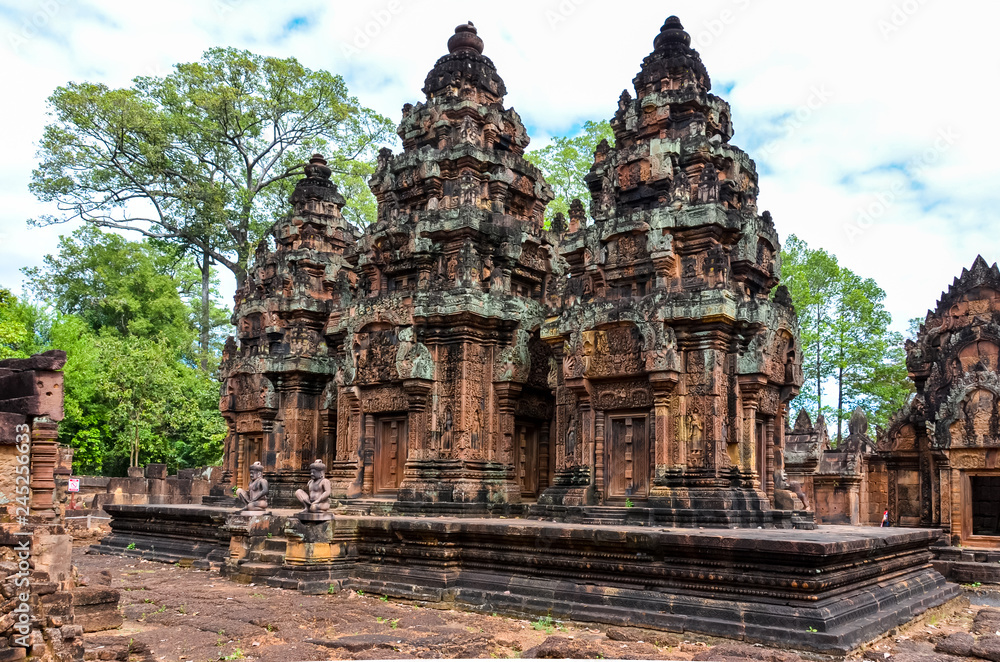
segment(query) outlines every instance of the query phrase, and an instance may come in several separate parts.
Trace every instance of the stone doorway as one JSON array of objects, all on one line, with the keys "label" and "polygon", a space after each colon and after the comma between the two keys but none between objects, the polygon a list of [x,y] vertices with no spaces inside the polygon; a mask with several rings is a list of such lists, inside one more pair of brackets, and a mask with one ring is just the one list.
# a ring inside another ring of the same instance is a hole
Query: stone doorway
[{"label": "stone doorway", "polygon": [[254,462],[263,461],[262,453],[263,447],[263,437],[260,435],[248,435],[243,437],[244,451],[244,461],[240,470],[240,480],[239,485],[245,488],[249,486],[249,468]]},{"label": "stone doorway", "polygon": [[608,500],[647,499],[649,491],[649,463],[650,457],[648,416],[636,414],[608,415],[605,466],[605,495]]},{"label": "stone doorway", "polygon": [[386,416],[376,418],[376,426],[374,460],[374,495],[379,496],[396,496],[399,486],[402,481],[407,452],[408,429],[406,416]]},{"label": "stone doorway", "polygon": [[515,426],[515,440],[517,456],[517,474],[522,498],[532,500],[537,499],[540,489],[539,432],[537,425],[526,421],[516,421]]},{"label": "stone doorway", "polygon": [[972,536],[1000,536],[1000,475],[995,476],[970,476],[971,507],[972,519]]}]

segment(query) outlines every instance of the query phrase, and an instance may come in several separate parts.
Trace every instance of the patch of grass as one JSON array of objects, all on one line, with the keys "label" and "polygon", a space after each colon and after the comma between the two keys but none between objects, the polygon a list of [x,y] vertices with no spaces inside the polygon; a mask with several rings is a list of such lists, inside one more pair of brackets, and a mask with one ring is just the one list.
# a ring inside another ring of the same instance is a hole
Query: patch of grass
[{"label": "patch of grass", "polygon": [[241,648],[237,647],[232,654],[219,658],[222,660],[228,660],[226,661],[235,660],[240,660],[244,659],[244,654]]},{"label": "patch of grass", "polygon": [[965,588],[969,588],[974,589],[981,587],[981,582],[975,582],[971,583],[968,583],[960,585]]},{"label": "patch of grass", "polygon": [[390,626],[392,629],[396,629],[398,625],[398,621],[401,619],[397,618],[390,621]]},{"label": "patch of grass", "polygon": [[264,594],[260,593],[255,593],[251,594],[251,597],[256,598],[258,598],[263,599],[267,597]]},{"label": "patch of grass", "polygon": [[631,508],[634,507],[634,502],[630,499],[627,498],[625,504],[627,508]]},{"label": "patch of grass", "polygon": [[182,614],[186,614],[187,613],[187,609],[185,605],[180,605],[182,606],[178,607],[178,612]]},{"label": "patch of grass", "polygon": [[357,590],[356,593],[359,596],[364,597],[364,591],[360,590]]},{"label": "patch of grass", "polygon": [[150,604],[154,602],[153,600],[149,598],[146,598],[142,601],[145,603]]},{"label": "patch of grass", "polygon": [[533,629],[546,632],[548,634],[552,634],[554,631],[554,622],[551,616],[547,615],[548,616],[541,617],[532,624]]},{"label": "patch of grass", "polygon": [[383,602],[388,602],[388,596],[386,595],[382,595],[379,599]]},{"label": "patch of grass", "polygon": [[327,593],[330,594],[334,594],[338,591],[336,591],[336,587],[334,584],[330,584]]},{"label": "patch of grass", "polygon": [[126,550],[134,550],[136,549],[136,545],[135,542],[131,542],[126,546]]},{"label": "patch of grass", "polygon": [[815,628],[810,626],[805,630],[810,633],[816,633],[819,631]]},{"label": "patch of grass", "polygon": [[383,617],[379,616],[376,617],[376,622],[382,624],[380,623],[385,623],[387,619]]}]

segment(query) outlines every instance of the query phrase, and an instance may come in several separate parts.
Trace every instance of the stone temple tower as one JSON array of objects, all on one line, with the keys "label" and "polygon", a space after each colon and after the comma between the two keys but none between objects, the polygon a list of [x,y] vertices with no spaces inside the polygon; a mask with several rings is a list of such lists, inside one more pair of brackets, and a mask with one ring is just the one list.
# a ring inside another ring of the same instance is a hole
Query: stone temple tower
[{"label": "stone temple tower", "polygon": [[[539,171],[522,157],[529,140],[517,114],[502,104],[506,89],[473,24],[460,25],[448,42],[448,52],[425,77],[425,102],[405,105],[398,131],[404,147],[401,155],[382,150],[370,186],[378,201],[378,220],[357,240],[359,286],[355,301],[328,328],[335,360],[342,366],[336,382],[338,391],[336,485],[343,494],[383,496],[418,502],[518,502],[522,493],[534,496],[546,485],[539,482],[539,463],[545,465],[552,405],[548,384],[550,348],[538,339],[545,314],[543,302],[555,252],[541,225],[545,207],[552,196]],[[523,457],[517,439],[531,435],[530,457]]]},{"label": "stone temple tower", "polygon": [[625,91],[612,122],[616,144],[601,143],[586,181],[592,193],[591,223],[580,200],[571,204],[569,226],[560,218],[546,231],[542,215],[553,194],[538,170],[523,158],[529,140],[518,115],[504,105],[505,86],[472,23],[459,26],[423,84],[424,101],[403,107],[400,155],[384,148],[369,184],[378,202],[378,219],[361,232],[349,227],[339,212],[343,203],[320,156],[312,160],[292,199],[293,214],[274,225],[274,249],[263,243],[236,300],[239,343],[226,346],[222,411],[231,425],[225,462],[230,480],[243,484],[249,463],[261,460],[279,503],[285,503],[315,457],[325,461],[337,499],[390,500],[397,512],[480,512],[495,505],[505,513],[595,521],[634,521],[683,525],[791,526],[794,513],[772,506],[797,502],[783,483],[782,452],[787,404],[802,382],[796,320],[787,292],[778,285],[778,238],[769,214],[756,208],[757,178],[753,161],[733,144],[729,106],[710,92],[710,79],[679,20],[667,20],[634,81],[635,98]]},{"label": "stone temple tower", "polygon": [[228,426],[224,459],[225,479],[235,485],[248,485],[250,464],[261,461],[270,484],[272,503],[292,506],[294,491],[309,479],[308,465],[318,457],[329,463],[334,459],[335,395],[331,381],[335,368],[329,356],[325,334],[326,326],[350,303],[352,294],[355,231],[340,214],[344,199],[330,180],[331,170],[320,155],[315,155],[305,167],[305,177],[298,182],[291,197],[292,213],[277,222],[257,248],[244,284],[237,290],[234,316],[239,344],[232,337],[227,341],[220,368],[222,384],[220,408]]},{"label": "stone temple tower", "polygon": [[563,235],[559,249],[571,268],[557,316],[547,321],[542,335],[559,357],[554,485],[542,496],[542,502],[572,506],[597,503],[647,506],[658,511],[658,521],[681,523],[698,521],[748,525],[772,523],[770,499],[782,485],[781,453],[786,405],[802,383],[796,319],[786,290],[777,286],[779,241],[769,213],[758,214],[755,162],[729,142],[733,134],[729,104],[713,94],[708,73],[676,16],[667,19],[634,81],[635,97],[624,91],[612,120],[616,145],[600,144],[587,182],[591,191],[593,223]]}]

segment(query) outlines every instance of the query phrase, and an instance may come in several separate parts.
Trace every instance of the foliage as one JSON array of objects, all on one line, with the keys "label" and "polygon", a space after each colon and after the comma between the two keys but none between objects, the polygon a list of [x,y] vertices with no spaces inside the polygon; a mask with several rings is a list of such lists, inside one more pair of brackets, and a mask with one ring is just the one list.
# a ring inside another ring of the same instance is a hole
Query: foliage
[{"label": "foliage", "polygon": [[829,413],[829,409],[822,406],[823,383],[834,374],[832,366],[822,360],[830,314],[828,303],[832,298],[839,271],[836,258],[822,249],[810,249],[806,243],[792,235],[783,244],[781,256],[781,283],[787,287],[797,312],[800,326],[800,337],[803,349],[803,372],[805,380],[800,394],[794,403],[798,407],[805,407],[814,419],[818,413]]},{"label": "foliage", "polygon": [[[804,374],[806,382],[792,406],[807,409],[813,417],[820,413],[837,417],[837,439],[844,435],[843,424],[857,405],[864,408],[873,424],[884,426],[893,412],[905,404],[911,388],[907,378],[902,334],[890,331],[891,317],[884,305],[885,293],[874,280],[863,278],[838,263],[836,257],[821,249],[810,249],[806,243],[793,235],[785,243],[782,253],[781,279],[788,288],[799,317],[804,357]],[[823,393],[829,382],[836,386],[837,406],[823,405]]]},{"label": "foliage", "polygon": [[61,237],[58,256],[45,256],[44,267],[26,270],[32,291],[55,311],[42,347],[65,349],[68,361],[64,369],[65,417],[60,426],[60,442],[74,447],[74,469],[81,473],[123,474],[130,464],[165,462],[171,469],[212,464],[219,461],[226,427],[218,411],[218,383],[210,374],[196,368],[194,341],[196,333],[191,303],[182,300],[190,267],[172,251],[162,252],[153,241],[135,242],[85,226],[69,237]]},{"label": "foliage", "polygon": [[556,213],[568,214],[569,205],[575,197],[586,203],[591,193],[584,180],[594,162],[594,153],[601,140],[607,140],[610,145],[614,146],[614,134],[608,121],[588,121],[584,123],[582,132],[574,137],[556,137],[546,147],[526,153],[525,158],[540,169],[556,196],[546,209],[546,220],[550,222]]},{"label": "foliage", "polygon": [[130,88],[116,89],[97,83],[70,83],[55,90],[48,100],[52,121],[46,126],[40,143],[40,160],[29,187],[40,200],[54,203],[60,214],[42,216],[31,223],[43,225],[79,219],[97,227],[134,231],[175,244],[182,253],[197,260],[205,282],[199,326],[203,355],[208,353],[211,320],[209,287],[212,265],[222,265],[234,274],[238,287],[245,279],[247,265],[254,248],[278,214],[285,214],[289,193],[311,151],[323,151],[348,201],[347,217],[358,224],[374,219],[375,201],[364,182],[371,173],[378,145],[393,138],[393,123],[351,98],[342,78],[324,71],[311,71],[293,58],[281,59],[229,48],[212,48],[198,62],[179,64],[165,77],[137,77]]},{"label": "foliage", "polygon": [[181,298],[178,292],[175,263],[147,242],[132,242],[116,234],[102,232],[91,226],[83,226],[69,236],[60,237],[57,256],[47,255],[43,260],[44,267],[24,268],[30,289],[41,299],[63,314],[79,315],[97,334],[106,328],[122,335],[133,335],[146,338],[161,335],[168,337],[173,345],[190,347],[195,336],[190,317],[190,308]]},{"label": "foliage", "polygon": [[358,199],[371,197],[366,187],[349,186],[368,173],[376,145],[392,136],[392,122],[363,106],[350,96],[342,78],[324,71],[310,71],[293,58],[277,59],[234,49],[213,48],[198,62],[176,65],[174,72],[164,78],[138,77],[131,88],[113,89],[94,83],[71,83],[56,90],[49,100],[54,121],[45,128],[41,144],[41,163],[33,174],[31,188],[41,200],[56,202],[64,218],[44,217],[38,222],[49,223],[79,218],[99,226],[140,231],[147,236],[171,240],[209,253],[212,259],[232,270],[241,283],[252,247],[274,220],[267,205],[285,197],[289,189],[274,186],[298,178],[309,151],[322,149],[335,174]]},{"label": "foliage", "polygon": [[13,358],[24,358],[41,350],[37,340],[47,334],[47,319],[41,309],[18,299],[8,289],[0,288],[0,359]]}]

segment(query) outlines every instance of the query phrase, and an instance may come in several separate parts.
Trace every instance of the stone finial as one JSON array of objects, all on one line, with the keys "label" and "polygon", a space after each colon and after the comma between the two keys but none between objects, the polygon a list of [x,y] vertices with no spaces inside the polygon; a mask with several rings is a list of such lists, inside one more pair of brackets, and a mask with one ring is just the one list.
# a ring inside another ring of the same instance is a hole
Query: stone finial
[{"label": "stone finial", "polygon": [[448,48],[450,53],[453,54],[464,51],[479,54],[483,54],[484,42],[478,35],[477,30],[470,20],[467,24],[458,25],[455,29],[455,33],[448,41]]},{"label": "stone finial", "polygon": [[574,198],[569,207],[569,216],[570,218],[569,231],[574,232],[584,225],[586,220],[586,212],[582,202],[579,198]]},{"label": "stone finial", "polygon": [[690,46],[691,41],[691,37],[684,29],[680,19],[676,16],[669,16],[661,28],[660,32],[654,40],[654,49],[659,50],[671,44],[679,44],[686,48]]},{"label": "stone finial", "polygon": [[567,224],[565,216],[562,212],[557,212],[554,216],[551,222],[551,230],[561,234],[567,230]]},{"label": "stone finial", "polygon": [[[336,186],[331,180],[332,171],[324,157],[320,154],[314,154],[304,166],[305,177],[297,182],[290,200],[293,205],[300,205],[312,200],[332,203],[338,207],[343,207],[345,200],[339,193]],[[301,208],[296,210],[302,212]]]},{"label": "stone finial", "polygon": [[303,167],[307,178],[312,179],[329,180],[333,171],[329,168],[323,155],[317,153],[312,155],[308,163]]}]

